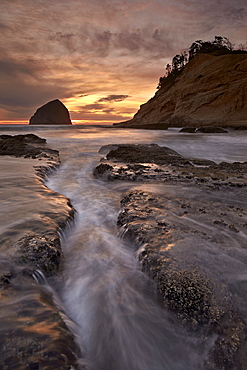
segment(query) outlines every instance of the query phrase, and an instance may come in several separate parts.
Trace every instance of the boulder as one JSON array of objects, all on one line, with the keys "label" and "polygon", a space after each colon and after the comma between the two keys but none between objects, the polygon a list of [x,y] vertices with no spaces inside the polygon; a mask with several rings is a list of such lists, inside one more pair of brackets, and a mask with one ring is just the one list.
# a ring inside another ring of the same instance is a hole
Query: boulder
[{"label": "boulder", "polygon": [[51,101],[37,109],[35,113],[31,118],[29,124],[32,125],[70,125],[72,124],[70,118],[69,112],[67,108],[65,106],[60,100],[56,99],[56,100]]},{"label": "boulder", "polygon": [[183,127],[179,132],[191,133],[195,133],[196,131],[196,127]]},{"label": "boulder", "polygon": [[196,133],[200,132],[205,133],[228,133],[228,131],[220,127],[216,126],[204,126],[202,127],[197,128],[193,127],[184,127],[178,132],[192,133]]},{"label": "boulder", "polygon": [[13,135],[15,136],[7,135],[0,135],[0,156],[3,155],[19,157],[32,158],[48,158],[53,159],[53,157],[58,157],[58,151],[50,149],[45,146],[46,142],[46,139],[41,138],[36,135],[32,134],[26,134],[24,135]]},{"label": "boulder", "polygon": [[201,127],[196,130],[196,132],[209,133],[228,133],[228,131],[220,127],[214,126],[203,126],[205,127]]}]

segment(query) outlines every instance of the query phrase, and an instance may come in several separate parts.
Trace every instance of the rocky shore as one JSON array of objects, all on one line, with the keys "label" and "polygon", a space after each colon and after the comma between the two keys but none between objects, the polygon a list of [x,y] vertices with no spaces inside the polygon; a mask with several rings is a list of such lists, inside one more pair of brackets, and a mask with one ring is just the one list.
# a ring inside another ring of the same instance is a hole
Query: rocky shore
[{"label": "rocky shore", "polygon": [[94,169],[94,176],[102,178],[110,181],[117,180],[149,182],[153,181],[170,184],[198,185],[209,188],[216,189],[223,187],[246,187],[247,177],[246,171],[247,169],[247,162],[242,163],[238,162],[232,164],[224,162],[217,164],[212,161],[204,159],[189,158],[185,158],[174,150],[166,147],[161,147],[155,144],[147,145],[111,145],[102,147],[100,151],[102,153],[107,152],[106,157],[102,159],[100,164]]},{"label": "rocky shore", "polygon": [[[64,228],[67,222],[73,220],[75,211],[72,206],[69,199],[46,188],[44,181],[46,177],[60,166],[59,152],[55,150],[48,148],[46,144],[46,140],[39,137],[33,134],[25,135],[0,135],[0,155],[7,156],[23,157],[28,160],[30,158],[35,161],[31,163],[35,171],[36,176],[38,180],[38,186],[43,198],[44,203],[49,202],[49,198],[54,198],[59,203],[59,207],[55,210],[53,214],[48,211],[40,221],[36,222],[33,219],[33,224],[30,229],[39,230],[38,234],[34,232],[28,235],[24,235],[12,245],[12,252],[8,251],[9,254],[13,254],[21,265],[27,264],[31,275],[35,269],[39,269],[47,275],[45,276],[50,276],[58,272],[62,253],[58,234],[58,230]],[[42,161],[42,165],[36,161]],[[51,260],[53,263],[51,267]]]},{"label": "rocky shore", "polygon": [[1,352],[0,367],[5,370],[20,369],[65,369],[78,368],[78,358],[81,354],[67,325],[68,320],[59,306],[59,300],[46,282],[46,278],[56,276],[61,269],[63,258],[58,231],[66,226],[68,221],[73,220],[75,211],[67,198],[48,189],[44,184],[45,177],[56,169],[60,163],[58,151],[48,148],[45,140],[33,134],[25,135],[0,135],[0,155],[5,156],[11,166],[11,158],[18,157],[18,161],[32,161],[25,166],[21,163],[22,168],[34,168],[34,172],[30,176],[36,175],[36,185],[30,182],[30,190],[28,190],[28,179],[22,184],[20,179],[20,191],[24,196],[27,186],[28,196],[32,198],[32,185],[37,193],[37,209],[41,209],[40,214],[32,219],[27,218],[19,221],[18,228],[10,228],[2,235],[1,248],[1,271],[0,280],[1,302],[1,338],[0,342]]},{"label": "rocky shore", "polygon": [[238,291],[240,282],[234,285],[226,272],[234,266],[230,256],[241,251],[245,246],[247,223],[246,195],[247,187],[247,163],[223,163],[217,164],[211,161],[192,158],[185,158],[173,150],[155,145],[106,145],[99,150],[106,155],[94,171],[94,175],[106,181],[130,181],[137,184],[133,190],[124,195],[117,223],[124,238],[130,239],[136,247],[135,252],[143,271],[153,278],[162,304],[180,318],[189,332],[196,333],[203,338],[212,338],[212,343],[204,364],[204,369],[246,369],[247,351],[245,314],[241,295]]}]

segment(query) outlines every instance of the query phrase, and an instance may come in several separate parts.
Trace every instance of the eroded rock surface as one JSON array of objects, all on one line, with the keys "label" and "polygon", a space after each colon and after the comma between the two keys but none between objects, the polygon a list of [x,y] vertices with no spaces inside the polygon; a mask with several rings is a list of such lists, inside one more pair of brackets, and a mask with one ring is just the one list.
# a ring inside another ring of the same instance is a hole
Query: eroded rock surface
[{"label": "eroded rock surface", "polygon": [[56,159],[58,156],[58,151],[47,148],[46,143],[46,139],[41,138],[34,134],[27,134],[23,135],[13,135],[15,136],[7,135],[0,135],[0,155],[9,155],[17,157],[34,158],[48,158],[53,159],[53,155]]},{"label": "eroded rock surface", "polygon": [[100,152],[109,151],[105,158],[102,159],[102,163],[97,166],[94,171],[94,175],[109,180],[143,181],[148,182],[156,181],[171,184],[179,183],[204,186],[217,189],[222,186],[239,187],[247,187],[247,162],[242,163],[238,162],[234,163],[228,163],[224,162],[217,164],[212,161],[204,159],[186,158],[170,148],[165,147],[161,147],[155,144],[147,145],[138,145],[123,145],[103,147]]},{"label": "eroded rock surface", "polygon": [[220,127],[216,126],[205,126],[197,128],[193,127],[185,127],[180,130],[180,132],[192,133],[196,133],[200,132],[205,133],[228,133],[228,131]]},{"label": "eroded rock surface", "polygon": [[[94,175],[107,181],[121,180],[136,182],[136,189],[125,194],[121,202],[121,209],[117,222],[123,236],[135,243],[135,252],[140,261],[142,270],[155,280],[158,292],[164,306],[175,313],[189,330],[205,338],[212,337],[212,344],[202,368],[214,370],[246,369],[247,351],[246,340],[245,303],[243,302],[244,286],[235,276],[241,276],[245,269],[245,265],[241,263],[246,248],[247,218],[246,192],[247,188],[247,163],[223,163],[217,164],[211,161],[192,158],[185,158],[172,149],[153,145],[111,145],[100,148],[100,152],[106,155],[94,171]],[[147,189],[154,187],[154,191],[144,190],[146,185]]]},{"label": "eroded rock surface", "polygon": [[123,235],[135,242],[137,256],[140,261],[143,271],[155,280],[159,294],[165,307],[174,311],[190,330],[196,332],[201,329],[204,336],[216,335],[214,345],[210,351],[204,365],[204,369],[245,369],[247,350],[245,342],[246,338],[246,328],[244,307],[236,307],[235,299],[241,302],[242,296],[237,297],[238,282],[234,287],[222,267],[222,276],[211,267],[216,259],[217,263],[227,264],[227,258],[222,259],[221,255],[225,253],[230,256],[234,252],[228,250],[241,247],[243,240],[241,235],[246,234],[247,220],[247,214],[246,209],[237,206],[226,200],[232,193],[227,193],[222,201],[209,200],[204,197],[195,189],[190,189],[195,195],[190,195],[189,189],[183,190],[184,196],[180,192],[180,196],[173,197],[165,188],[162,193],[155,193],[139,190],[132,191],[125,195],[121,202],[121,211],[118,218],[118,226],[122,228]]},{"label": "eroded rock surface", "polygon": [[1,189],[3,215],[6,206],[9,219],[1,224],[0,257],[0,316],[1,320],[0,331],[0,368],[5,370],[20,369],[45,369],[50,370],[57,369],[62,370],[79,368],[78,359],[81,354],[67,325],[69,320],[63,312],[56,293],[46,279],[56,275],[60,272],[63,258],[58,232],[59,228],[64,228],[68,221],[73,220],[74,210],[70,202],[65,196],[56,193],[46,187],[43,182],[47,175],[56,169],[60,163],[58,151],[46,147],[46,140],[32,134],[14,136],[0,135],[0,155],[5,156],[1,163],[5,171],[1,184],[3,188]]},{"label": "eroded rock surface", "polygon": [[64,317],[58,309],[54,302],[54,298],[45,286],[39,286],[13,266],[1,263],[1,270],[2,274],[0,278],[1,305],[0,308],[1,322],[0,333],[0,346],[1,350],[0,363],[0,368],[7,370],[18,369],[22,370],[29,369],[35,369],[39,370],[44,369],[51,370],[56,369],[60,370],[79,369],[78,360],[80,353],[78,347],[75,343],[73,336],[64,322]]}]

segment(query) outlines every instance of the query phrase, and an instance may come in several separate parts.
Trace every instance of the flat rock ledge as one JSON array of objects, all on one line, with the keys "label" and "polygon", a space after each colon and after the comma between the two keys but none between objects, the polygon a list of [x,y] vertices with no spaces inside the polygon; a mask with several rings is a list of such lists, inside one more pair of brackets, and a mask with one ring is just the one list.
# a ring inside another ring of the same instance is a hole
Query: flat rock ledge
[{"label": "flat rock ledge", "polygon": [[185,127],[180,130],[180,132],[191,133],[199,133],[197,132],[206,133],[227,133],[229,132],[225,129],[221,127],[215,126],[204,126],[202,127]]},{"label": "flat rock ledge", "polygon": [[[73,221],[75,212],[68,198],[57,194],[64,212],[59,215],[59,219],[54,215],[46,216],[50,218],[49,225],[49,231],[46,231],[48,225],[44,224],[40,229],[44,231],[40,234],[33,233],[25,235],[13,245],[13,255],[17,264],[26,265],[26,272],[29,271],[30,277],[35,269],[39,269],[47,276],[51,276],[57,274],[59,270],[60,262],[62,258],[62,253],[58,234],[58,230],[64,228],[68,222]],[[45,178],[60,166],[59,151],[48,148],[45,139],[33,134],[27,134],[25,135],[0,135],[0,155],[7,156],[21,157],[35,159],[43,161],[43,165],[33,165],[37,177],[40,181],[43,187]]]},{"label": "flat rock ledge", "polygon": [[58,154],[59,154],[57,150],[52,150],[46,146],[46,139],[41,138],[34,134],[28,134],[24,135],[0,135],[0,155],[8,155],[18,157],[23,157],[25,158],[58,160]]},{"label": "flat rock ledge", "polygon": [[[246,200],[246,175],[247,163],[223,163],[219,164],[206,160],[185,158],[170,148],[160,147],[156,145],[106,145],[99,150],[106,155],[94,171],[95,176],[106,181],[129,181],[136,182],[135,190],[128,192],[122,199],[117,223],[123,237],[134,242],[136,255],[140,262],[142,270],[150,276],[156,283],[159,296],[163,305],[177,316],[189,331],[202,338],[214,338],[203,365],[205,369],[217,370],[246,369],[247,354],[245,313],[235,303],[228,283],[217,274],[208,269],[204,259],[215,251],[220,254],[243,244],[242,235],[246,235],[247,225],[247,210],[238,201],[234,202],[235,196]],[[143,184],[156,184],[160,190],[152,191],[142,190]]]},{"label": "flat rock ledge", "polygon": [[[65,315],[61,315],[49,290],[44,286],[35,284],[31,279],[20,274],[17,268],[13,266],[8,266],[11,271],[11,277],[9,272],[3,273],[0,278],[1,306],[1,313],[2,319],[1,324],[0,349],[1,347],[0,368],[6,370],[18,369],[19,370],[31,369],[44,370],[42,369],[52,370],[56,369],[61,370],[84,369],[78,366],[78,359],[80,352],[72,334],[68,328],[64,320]],[[3,267],[1,261],[1,271],[6,270],[6,262]],[[3,314],[7,319],[3,323]]]},{"label": "flat rock ledge", "polygon": [[198,185],[214,189],[219,189],[223,187],[247,187],[247,162],[241,163],[240,162],[230,163],[223,162],[218,164],[206,159],[186,158],[170,148],[165,147],[161,147],[155,144],[143,145],[138,144],[134,145],[121,145],[113,145],[105,146],[100,149],[100,153],[107,153],[105,157],[101,159],[101,163],[94,169],[94,176],[100,178],[110,181],[117,180],[124,181],[147,182],[158,182],[168,184]]}]

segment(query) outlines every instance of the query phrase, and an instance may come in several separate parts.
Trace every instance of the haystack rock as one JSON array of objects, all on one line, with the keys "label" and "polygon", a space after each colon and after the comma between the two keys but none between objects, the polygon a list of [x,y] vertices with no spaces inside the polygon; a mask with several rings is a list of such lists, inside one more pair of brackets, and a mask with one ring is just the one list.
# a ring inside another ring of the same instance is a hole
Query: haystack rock
[{"label": "haystack rock", "polygon": [[231,53],[224,55],[218,55],[203,53],[199,53],[187,64],[178,77],[174,78],[167,78],[154,96],[146,103],[140,106],[139,110],[131,120],[115,124],[116,127],[144,128],[157,128],[164,129],[170,126],[177,127],[191,127],[214,126],[241,128],[247,128],[247,53]]},{"label": "haystack rock", "polygon": [[60,100],[56,99],[56,100],[51,101],[37,109],[35,113],[31,118],[29,124],[34,125],[70,125],[72,124],[70,118],[69,112],[67,108],[65,106]]}]

